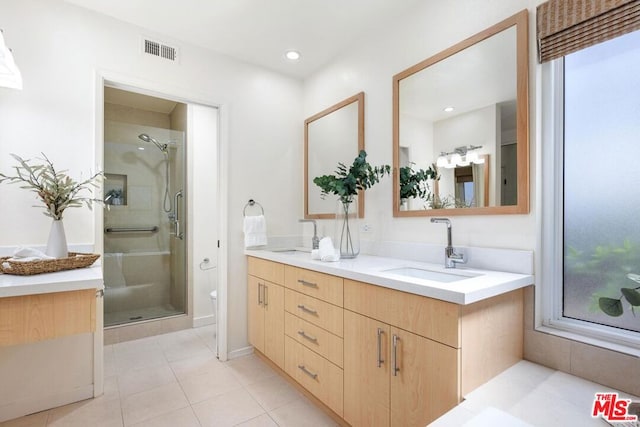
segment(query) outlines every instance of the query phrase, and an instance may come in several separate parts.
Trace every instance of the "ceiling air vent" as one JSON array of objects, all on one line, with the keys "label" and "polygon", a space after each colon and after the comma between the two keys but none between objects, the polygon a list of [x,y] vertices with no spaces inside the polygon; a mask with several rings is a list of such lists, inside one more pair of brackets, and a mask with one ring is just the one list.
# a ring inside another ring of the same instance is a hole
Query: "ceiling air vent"
[{"label": "ceiling air vent", "polygon": [[143,52],[150,55],[166,59],[172,61],[177,61],[178,53],[177,48],[168,45],[164,43],[152,40],[147,38],[143,38]]}]

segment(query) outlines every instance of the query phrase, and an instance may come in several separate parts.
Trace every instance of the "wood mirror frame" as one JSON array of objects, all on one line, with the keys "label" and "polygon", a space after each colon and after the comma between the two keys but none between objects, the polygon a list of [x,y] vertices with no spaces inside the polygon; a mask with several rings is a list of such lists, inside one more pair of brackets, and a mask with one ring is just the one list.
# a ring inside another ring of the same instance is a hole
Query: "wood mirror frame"
[{"label": "wood mirror frame", "polygon": [[[337,167],[339,161],[349,166],[357,156],[360,151],[364,149],[364,100],[365,96],[364,92],[360,92],[308,118],[304,122],[304,219],[331,219],[335,218],[335,205],[330,212],[310,212],[310,205],[309,201],[310,185],[314,185],[313,180],[315,177],[310,176],[310,168],[309,159],[314,154],[310,152],[310,136],[309,127],[313,124],[318,124],[321,119],[325,119],[333,113],[339,112],[340,110],[353,104],[357,106],[357,123],[347,125],[352,126],[357,133],[357,141],[348,141],[354,143],[352,150],[347,158],[337,158],[329,164],[326,165],[326,171],[323,164],[323,171],[319,173],[320,175],[333,174]],[[358,217],[364,218],[364,199],[359,191],[358,200]],[[334,196],[327,196],[328,199]]]},{"label": "wood mirror frame", "polygon": [[[459,43],[393,76],[393,217],[404,217],[456,215],[523,214],[529,213],[529,104],[528,83],[529,61],[528,34],[528,11],[524,10]],[[399,173],[400,163],[400,82],[404,79],[413,75],[435,64],[510,28],[515,26],[516,58],[516,131],[517,151],[516,155],[517,163],[517,204],[500,206],[411,210],[401,210]]]}]

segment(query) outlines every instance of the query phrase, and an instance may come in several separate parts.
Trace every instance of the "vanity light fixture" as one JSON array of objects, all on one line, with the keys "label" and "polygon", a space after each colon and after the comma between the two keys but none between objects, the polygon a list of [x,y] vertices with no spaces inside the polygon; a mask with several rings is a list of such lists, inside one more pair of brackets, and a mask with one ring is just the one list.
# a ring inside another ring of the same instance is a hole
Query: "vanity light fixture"
[{"label": "vanity light fixture", "polygon": [[473,163],[476,164],[482,164],[486,161],[478,155],[477,151],[483,147],[470,145],[468,146],[456,147],[452,152],[441,152],[441,153],[436,162],[436,167],[453,168],[457,166],[468,166]]},{"label": "vanity light fixture", "polygon": [[298,51],[294,50],[289,50],[285,52],[285,57],[289,60],[293,61],[297,61],[301,58],[301,54]]},{"label": "vanity light fixture", "polygon": [[22,90],[22,76],[14,60],[11,50],[6,45],[4,39],[2,30],[0,28],[0,87],[4,87]]}]

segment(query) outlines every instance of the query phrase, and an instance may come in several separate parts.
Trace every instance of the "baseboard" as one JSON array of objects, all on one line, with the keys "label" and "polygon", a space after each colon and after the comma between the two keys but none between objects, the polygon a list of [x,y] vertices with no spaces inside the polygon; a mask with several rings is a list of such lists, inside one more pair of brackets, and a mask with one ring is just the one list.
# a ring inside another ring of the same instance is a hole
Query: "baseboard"
[{"label": "baseboard", "polygon": [[244,356],[249,355],[253,353],[253,347],[251,346],[247,346],[249,347],[246,347],[231,351],[227,355],[229,360]]},{"label": "baseboard", "polygon": [[211,325],[216,323],[215,320],[216,320],[214,315],[208,315],[206,316],[202,316],[197,318],[193,318],[193,326],[194,328]]}]

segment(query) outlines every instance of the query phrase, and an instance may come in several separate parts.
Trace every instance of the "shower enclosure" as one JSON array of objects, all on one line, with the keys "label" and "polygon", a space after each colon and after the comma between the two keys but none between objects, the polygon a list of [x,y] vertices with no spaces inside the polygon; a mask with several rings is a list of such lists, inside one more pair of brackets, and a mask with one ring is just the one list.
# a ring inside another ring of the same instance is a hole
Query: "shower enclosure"
[{"label": "shower enclosure", "polygon": [[183,131],[105,120],[104,165],[105,176],[104,193],[106,208],[104,212],[104,279],[105,287],[104,310],[104,326],[112,326],[186,313],[187,288],[186,284],[185,181],[185,137]]}]

